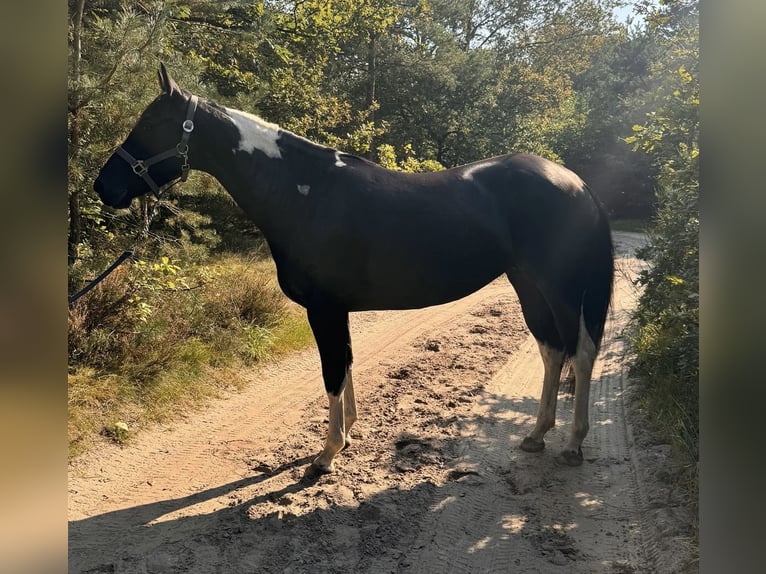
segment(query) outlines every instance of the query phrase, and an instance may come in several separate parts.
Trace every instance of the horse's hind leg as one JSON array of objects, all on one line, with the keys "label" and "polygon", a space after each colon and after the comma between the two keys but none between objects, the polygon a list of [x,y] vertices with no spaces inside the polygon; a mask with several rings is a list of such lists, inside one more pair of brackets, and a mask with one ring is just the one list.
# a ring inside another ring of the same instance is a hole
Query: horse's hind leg
[{"label": "horse's hind leg", "polygon": [[526,323],[536,339],[544,365],[543,387],[537,415],[537,420],[533,429],[520,445],[521,449],[527,452],[539,452],[545,448],[544,436],[555,424],[555,417],[560,379],[565,356],[564,349],[554,316],[548,303],[534,284],[524,276],[508,272],[508,276],[518,295]]},{"label": "horse's hind leg", "polygon": [[351,378],[352,356],[347,312],[332,306],[319,304],[308,307],[308,318],[320,353],[323,377],[329,403],[329,419],[327,435],[323,450],[311,465],[311,471],[326,473],[333,471],[333,460],[337,453],[346,445],[348,428],[356,419],[356,409]]},{"label": "horse's hind leg", "polygon": [[537,420],[535,426],[528,436],[526,436],[519,447],[527,452],[539,452],[545,447],[544,436],[555,424],[555,417],[561,372],[564,359],[564,352],[538,340],[538,344],[544,365],[544,371],[543,388],[537,414]]},{"label": "horse's hind leg", "polygon": [[583,458],[581,447],[582,443],[589,430],[589,401],[591,376],[597,352],[596,346],[588,332],[581,315],[577,347],[573,360],[573,366],[575,378],[574,417],[570,438],[562,453],[562,459],[571,466],[581,465]]}]

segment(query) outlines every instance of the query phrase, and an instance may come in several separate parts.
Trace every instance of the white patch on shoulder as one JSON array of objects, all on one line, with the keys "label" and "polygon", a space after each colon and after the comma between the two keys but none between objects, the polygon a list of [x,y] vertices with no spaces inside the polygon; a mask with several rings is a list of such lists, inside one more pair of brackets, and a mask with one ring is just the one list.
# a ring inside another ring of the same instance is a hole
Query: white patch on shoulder
[{"label": "white patch on shoulder", "polygon": [[310,190],[310,186],[308,185],[299,185],[301,184],[297,185],[298,192],[302,195],[306,196],[309,194]]},{"label": "white patch on shoulder", "polygon": [[264,120],[255,115],[237,110],[226,108],[228,114],[240,132],[240,138],[238,150],[247,152],[252,154],[256,149],[260,151],[270,158],[280,159],[282,157],[280,148],[277,143],[279,136],[279,126]]},{"label": "white patch on shoulder", "polygon": [[335,154],[335,164],[333,164],[337,167],[344,167],[348,165],[340,159],[340,152],[336,151]]}]

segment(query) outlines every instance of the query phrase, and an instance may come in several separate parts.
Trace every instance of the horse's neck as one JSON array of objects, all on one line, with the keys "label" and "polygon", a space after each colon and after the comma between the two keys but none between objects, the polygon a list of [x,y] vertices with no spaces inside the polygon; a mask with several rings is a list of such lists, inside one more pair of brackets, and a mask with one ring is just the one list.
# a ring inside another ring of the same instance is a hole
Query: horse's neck
[{"label": "horse's neck", "polygon": [[226,108],[209,107],[198,137],[205,143],[196,168],[208,173],[216,178],[239,205],[267,236],[277,234],[295,226],[304,215],[306,201],[299,188],[301,175],[312,162],[310,156],[301,156],[302,148],[319,151],[327,149],[282,130],[277,126],[250,114]]}]

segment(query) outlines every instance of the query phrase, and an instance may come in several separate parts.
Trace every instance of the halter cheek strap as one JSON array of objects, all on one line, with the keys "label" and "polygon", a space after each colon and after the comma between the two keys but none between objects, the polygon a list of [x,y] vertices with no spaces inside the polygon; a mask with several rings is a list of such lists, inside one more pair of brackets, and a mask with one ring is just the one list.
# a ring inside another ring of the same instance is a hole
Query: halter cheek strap
[{"label": "halter cheek strap", "polygon": [[[120,145],[115,152],[122,158],[129,163],[135,174],[141,177],[159,200],[161,193],[179,181],[186,181],[190,168],[188,157],[188,141],[194,128],[193,118],[197,109],[198,99],[197,95],[192,95],[187,110],[186,118],[182,125],[182,133],[180,142],[173,148],[160,153],[145,160],[136,159]],[[170,181],[159,187],[149,173],[149,168],[153,165],[177,156],[183,160],[180,177]]]}]

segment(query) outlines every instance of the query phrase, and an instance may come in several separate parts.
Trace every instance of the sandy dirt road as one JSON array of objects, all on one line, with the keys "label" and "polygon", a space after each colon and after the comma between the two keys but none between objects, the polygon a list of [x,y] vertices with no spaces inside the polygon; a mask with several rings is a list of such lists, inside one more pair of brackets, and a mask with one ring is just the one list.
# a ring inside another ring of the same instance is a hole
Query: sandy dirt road
[{"label": "sandy dirt road", "polygon": [[616,233],[618,259],[615,297],[591,392],[591,429],[583,446],[585,464],[574,469],[556,461],[571,424],[572,400],[560,394],[556,427],[548,433],[545,452],[526,454],[517,445],[534,424],[542,381],[542,362],[523,321],[514,291],[504,278],[457,302],[421,310],[353,314],[351,320],[355,359],[354,376],[360,419],[351,432],[355,443],[336,458],[336,472],[310,482],[302,474],[322,445],[327,409],[317,354],[313,348],[253,373],[253,381],[244,391],[219,400],[185,420],[144,433],[127,446],[105,445],[73,462],[69,471],[69,573],[406,573],[565,572],[586,573],[695,572],[688,535],[692,517],[667,479],[667,447],[646,438],[631,407],[622,331],[637,295],[630,281],[640,267],[632,252],[642,239],[639,234]]}]

